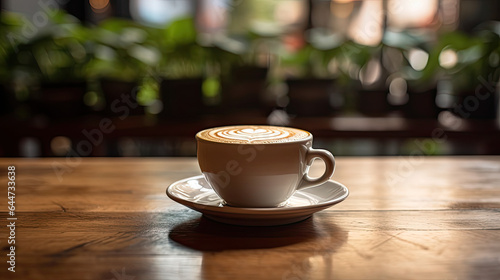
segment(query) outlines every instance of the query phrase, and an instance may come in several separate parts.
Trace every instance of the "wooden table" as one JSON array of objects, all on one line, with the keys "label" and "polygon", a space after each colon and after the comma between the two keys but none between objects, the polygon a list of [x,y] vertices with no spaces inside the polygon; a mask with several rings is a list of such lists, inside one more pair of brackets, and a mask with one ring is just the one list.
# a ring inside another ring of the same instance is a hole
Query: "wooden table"
[{"label": "wooden table", "polygon": [[[204,218],[198,213],[172,201],[164,193],[168,184],[180,179],[200,173],[195,158],[160,158],[8,159],[0,159],[0,180],[4,195],[0,199],[0,279],[101,279],[105,280],[190,279],[500,279],[500,157],[403,157],[399,158],[337,158],[337,168],[334,178],[350,188],[350,198],[297,224],[273,227],[244,227],[221,224]],[[15,273],[8,271],[7,256],[10,250],[7,240],[7,168],[10,164],[16,167]],[[322,167],[318,164],[313,171],[319,173]]]}]

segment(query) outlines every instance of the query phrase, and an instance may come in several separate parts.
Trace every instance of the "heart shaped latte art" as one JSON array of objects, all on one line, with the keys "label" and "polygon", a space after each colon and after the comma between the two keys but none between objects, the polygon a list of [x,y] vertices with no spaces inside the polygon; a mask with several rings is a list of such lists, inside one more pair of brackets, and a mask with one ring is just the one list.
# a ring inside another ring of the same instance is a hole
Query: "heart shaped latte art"
[{"label": "heart shaped latte art", "polygon": [[276,140],[285,138],[290,136],[290,133],[287,131],[283,131],[271,129],[257,128],[256,129],[252,128],[232,128],[228,129],[216,131],[214,136],[230,140],[238,140],[248,142],[253,142],[259,140]]},{"label": "heart shaped latte art", "polygon": [[240,130],[244,133],[249,134],[255,134],[264,133],[267,131],[264,129],[258,129],[247,128]]},{"label": "heart shaped latte art", "polygon": [[230,126],[207,129],[202,131],[197,134],[197,138],[209,141],[224,143],[260,144],[271,143],[280,143],[291,142],[299,140],[311,138],[311,134],[306,131],[294,128],[273,126],[257,125],[256,126],[250,125],[244,125],[242,126]]}]

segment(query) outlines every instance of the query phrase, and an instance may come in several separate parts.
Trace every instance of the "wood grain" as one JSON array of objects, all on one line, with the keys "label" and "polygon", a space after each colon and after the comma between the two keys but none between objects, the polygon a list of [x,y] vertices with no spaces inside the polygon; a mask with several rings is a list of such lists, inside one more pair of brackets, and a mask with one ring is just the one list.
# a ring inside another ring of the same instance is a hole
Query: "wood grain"
[{"label": "wood grain", "polygon": [[[0,198],[0,264],[0,279],[303,279],[500,279],[500,157],[434,157],[416,158],[402,157],[398,158],[338,158],[335,179],[349,187],[350,197],[342,203],[316,214],[310,219],[296,224],[274,227],[244,227],[221,224],[204,218],[198,213],[172,201],[165,194],[165,188],[174,181],[200,173],[194,158],[86,158],[70,166],[64,158],[44,159],[0,159],[0,183],[6,191],[8,165],[16,165],[16,273],[7,272],[7,197]],[[70,168],[59,177],[53,168],[59,164]],[[313,173],[321,174],[322,165],[314,166]]]}]

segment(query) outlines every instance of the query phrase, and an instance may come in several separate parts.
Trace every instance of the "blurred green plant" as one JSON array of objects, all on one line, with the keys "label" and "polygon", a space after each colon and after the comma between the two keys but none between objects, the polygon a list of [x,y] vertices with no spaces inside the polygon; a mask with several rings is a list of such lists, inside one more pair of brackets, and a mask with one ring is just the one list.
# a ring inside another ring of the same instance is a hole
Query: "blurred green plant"
[{"label": "blurred green plant", "polygon": [[[114,18],[106,20],[95,26],[85,26],[75,18],[62,11],[49,14],[49,25],[37,29],[35,36],[25,37],[20,33],[27,20],[16,14],[3,12],[0,21],[0,82],[14,80],[18,87],[17,92],[26,92],[27,85],[90,80],[105,78],[144,84],[144,98],[155,98],[153,92],[158,88],[151,85],[162,78],[171,79],[199,78],[204,80],[202,89],[206,98],[215,98],[221,90],[221,82],[226,76],[230,82],[234,68],[245,66],[260,66],[271,67],[270,72],[281,77],[335,79],[342,84],[358,82],[362,70],[371,60],[379,60],[382,66],[386,67],[384,59],[391,55],[398,58],[398,62],[387,69],[389,75],[395,73],[414,84],[434,84],[438,79],[447,78],[452,80],[456,89],[469,89],[476,85],[479,76],[497,82],[500,75],[500,24],[496,22],[487,22],[478,27],[473,36],[455,31],[443,33],[436,38],[413,32],[399,32],[386,31],[380,46],[365,46],[337,36],[328,30],[318,28],[309,30],[305,34],[305,45],[292,51],[275,32],[262,32],[255,28],[243,34],[198,34],[193,18],[181,18],[163,27],[147,27],[132,21]],[[423,69],[413,68],[408,54],[416,49],[425,52],[429,57]]]},{"label": "blurred green plant", "polygon": [[23,17],[18,14],[14,13],[6,12],[2,12],[0,16],[0,82],[7,82],[12,78],[13,74],[13,68],[11,63],[11,59],[13,55],[17,52],[20,41],[15,38],[20,38],[21,29],[23,25]]},{"label": "blurred green plant", "polygon": [[148,32],[151,32],[149,27],[145,27],[131,21],[127,20],[111,18],[92,28],[92,42],[91,46],[92,52],[92,58],[88,63],[86,68],[87,76],[94,78],[109,78],[121,81],[133,82],[142,79],[146,73],[156,66],[157,62],[160,58],[159,50],[146,42],[148,37]]},{"label": "blurred green plant", "polygon": [[491,81],[497,83],[500,79],[500,22],[496,21],[482,23],[478,28],[478,37],[483,43],[483,53],[481,58],[482,64],[482,73],[485,77]]},{"label": "blurred green plant", "polygon": [[[468,35],[458,31],[454,31],[441,34],[437,42],[429,54],[429,61],[423,72],[423,79],[430,79],[434,77],[437,79],[450,78],[454,89],[460,91],[473,89],[478,83],[478,76],[487,75],[489,71],[487,66],[489,53],[485,39],[474,35]],[[498,45],[498,38],[496,43]]]},{"label": "blurred green plant", "polygon": [[285,74],[296,78],[327,78],[336,79],[341,84],[347,85],[358,78],[359,71],[372,59],[378,50],[378,47],[367,46],[358,44],[352,41],[341,38],[322,29],[316,28],[309,31],[304,45],[299,50],[286,50],[283,45],[280,50],[280,55],[281,67],[285,69]]},{"label": "blurred green plant", "polygon": [[146,42],[156,47],[160,54],[160,58],[157,62],[155,72],[160,76],[173,79],[186,78],[193,78],[202,77],[204,73],[205,63],[204,59],[205,55],[203,47],[197,43],[197,35],[194,23],[192,18],[183,18],[170,23],[168,26],[151,31]]},{"label": "blurred green plant", "polygon": [[157,100],[159,96],[159,88],[158,83],[154,78],[146,76],[140,82],[140,88],[137,94],[137,100],[140,105],[144,106],[148,106],[154,103],[154,100]]},{"label": "blurred green plant", "polygon": [[78,81],[84,81],[86,78],[86,66],[91,57],[90,53],[87,50],[87,46],[91,33],[89,29],[84,26],[75,18],[62,11],[59,11],[49,15],[49,26],[39,29],[36,35],[18,44],[15,54],[9,58],[8,63],[17,71],[24,72],[32,76],[41,84],[48,83],[56,83]]}]

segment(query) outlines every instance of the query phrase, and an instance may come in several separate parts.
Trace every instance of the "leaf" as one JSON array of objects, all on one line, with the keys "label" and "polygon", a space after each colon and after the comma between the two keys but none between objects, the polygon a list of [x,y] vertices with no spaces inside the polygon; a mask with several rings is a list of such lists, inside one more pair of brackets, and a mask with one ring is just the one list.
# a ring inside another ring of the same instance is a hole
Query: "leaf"
[{"label": "leaf", "polygon": [[175,46],[192,44],[196,42],[196,31],[194,23],[192,18],[187,18],[183,19],[177,20],[171,23],[165,30],[165,38],[167,43]]}]

